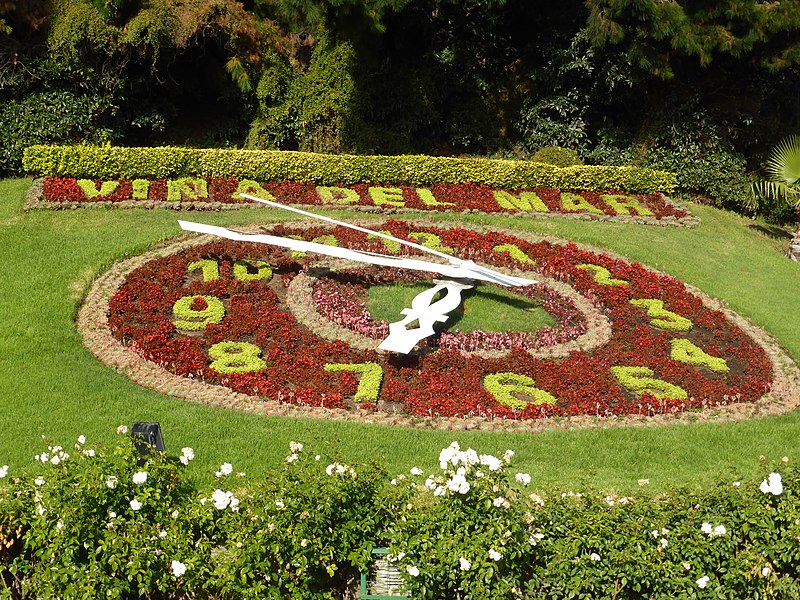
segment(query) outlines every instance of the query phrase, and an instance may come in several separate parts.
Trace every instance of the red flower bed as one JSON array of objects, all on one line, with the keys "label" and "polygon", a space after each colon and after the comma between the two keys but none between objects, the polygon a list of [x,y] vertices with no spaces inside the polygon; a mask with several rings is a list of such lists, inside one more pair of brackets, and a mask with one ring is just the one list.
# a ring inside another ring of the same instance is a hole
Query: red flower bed
[{"label": "red flower bed", "polygon": [[603,193],[584,191],[570,193],[551,188],[532,188],[508,191],[472,183],[454,184],[438,184],[425,188],[402,186],[363,184],[336,187],[318,186],[309,182],[283,181],[251,182],[230,178],[184,178],[176,180],[126,180],[92,181],[93,188],[84,180],[65,177],[44,177],[42,199],[53,206],[80,205],[84,203],[119,203],[134,204],[163,203],[167,206],[181,204],[201,208],[215,206],[239,207],[244,206],[261,206],[238,196],[240,192],[273,199],[286,204],[316,206],[323,205],[346,206],[394,211],[403,209],[433,211],[575,215],[581,218],[636,220],[642,222],[666,222],[691,225],[697,221],[688,211],[673,204],[660,194],[632,195],[613,190]]},{"label": "red flower bed", "polygon": [[[246,394],[294,404],[350,408],[359,378],[350,371],[326,371],[326,364],[379,364],[384,381],[372,409],[400,405],[407,414],[425,416],[489,416],[524,419],[561,415],[614,415],[663,413],[756,400],[769,390],[773,380],[772,366],[763,348],[720,312],[709,309],[678,280],[628,262],[578,248],[575,244],[533,243],[505,234],[415,226],[406,222],[389,221],[379,227],[405,239],[418,232],[437,235],[457,256],[500,268],[524,270],[566,282],[601,309],[611,321],[612,339],[597,347],[556,358],[544,358],[511,343],[503,355],[495,358],[429,345],[406,356],[350,347],[342,341],[324,339],[301,324],[285,304],[286,289],[299,272],[311,275],[324,258],[292,258],[288,252],[265,245],[225,241],[196,246],[165,258],[154,259],[130,273],[110,302],[109,325],[116,338],[170,372],[224,386]],[[291,229],[276,225],[271,234],[299,236],[308,240],[332,234],[341,246],[385,254],[383,242],[346,228]],[[188,297],[199,297],[186,304],[202,320],[217,298],[225,307],[224,318],[193,332],[176,327],[176,301]],[[658,316],[648,308],[630,303],[636,299],[660,300],[667,314],[690,320],[688,331],[654,326]],[[516,402],[503,401],[489,383],[497,373],[526,378],[528,389],[503,383]],[[364,312],[339,288],[336,302],[326,303],[324,319],[331,318],[331,305],[341,306],[353,318]],[[534,267],[495,249],[512,244],[536,263]],[[209,349],[224,342],[235,342],[237,349],[215,360]],[[690,360],[674,353],[675,340],[686,340],[694,350]],[[649,375],[623,379],[618,368],[647,368]],[[584,265],[605,268],[618,284],[599,283],[597,272]],[[532,389],[551,395],[556,402],[535,403]],[[364,280],[380,282],[380,271],[358,270]],[[712,370],[708,357],[723,358],[726,370]],[[326,278],[320,279],[318,290],[334,289]],[[271,266],[271,278],[259,267]],[[337,284],[347,286],[347,276]],[[557,318],[562,328],[570,324]]]}]

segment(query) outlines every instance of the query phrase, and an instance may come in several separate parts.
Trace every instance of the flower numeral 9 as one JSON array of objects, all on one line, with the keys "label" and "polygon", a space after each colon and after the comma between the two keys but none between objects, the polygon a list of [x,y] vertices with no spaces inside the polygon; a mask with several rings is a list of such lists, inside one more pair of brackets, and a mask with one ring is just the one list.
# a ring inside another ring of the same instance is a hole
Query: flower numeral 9
[{"label": "flower numeral 9", "polygon": [[213,296],[197,295],[195,296],[185,296],[178,299],[173,306],[173,314],[180,319],[173,322],[176,328],[185,331],[194,331],[203,329],[210,323],[219,324],[225,316],[225,308],[221,300]]}]

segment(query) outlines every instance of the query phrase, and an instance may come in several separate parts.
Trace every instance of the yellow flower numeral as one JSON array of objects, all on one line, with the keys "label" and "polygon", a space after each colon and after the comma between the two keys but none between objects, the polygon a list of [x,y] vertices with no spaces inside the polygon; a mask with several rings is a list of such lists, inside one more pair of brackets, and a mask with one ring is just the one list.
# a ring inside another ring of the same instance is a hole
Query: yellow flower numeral
[{"label": "yellow flower numeral", "polygon": [[260,357],[261,349],[253,343],[224,341],[213,345],[209,349],[208,354],[213,359],[210,368],[220,373],[225,374],[256,372],[266,367],[266,362]]},{"label": "yellow flower numeral", "polygon": [[[554,404],[558,401],[549,393],[536,387],[533,379],[527,376],[509,372],[488,374],[484,379],[484,387],[498,402],[512,408],[523,409],[530,404]],[[520,398],[514,394],[521,394],[532,399],[527,401]]]}]

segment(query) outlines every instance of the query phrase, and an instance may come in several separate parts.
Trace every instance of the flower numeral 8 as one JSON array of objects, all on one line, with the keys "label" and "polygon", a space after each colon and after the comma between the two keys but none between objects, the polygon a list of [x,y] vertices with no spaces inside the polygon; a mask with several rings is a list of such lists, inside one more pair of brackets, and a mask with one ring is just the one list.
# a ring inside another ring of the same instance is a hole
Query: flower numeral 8
[{"label": "flower numeral 8", "polygon": [[226,374],[255,372],[267,367],[266,362],[260,357],[261,349],[253,343],[225,341],[213,345],[209,349],[208,354],[213,360],[209,367],[219,373]]}]

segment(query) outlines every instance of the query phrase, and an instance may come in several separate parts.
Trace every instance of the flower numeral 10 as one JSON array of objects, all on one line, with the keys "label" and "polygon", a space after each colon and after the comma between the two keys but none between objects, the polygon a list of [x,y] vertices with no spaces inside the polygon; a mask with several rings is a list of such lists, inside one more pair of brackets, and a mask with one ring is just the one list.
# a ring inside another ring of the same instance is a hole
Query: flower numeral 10
[{"label": "flower numeral 10", "polygon": [[[269,264],[262,260],[256,259],[242,259],[234,262],[233,267],[233,272],[234,278],[240,281],[247,281],[262,280],[269,281],[273,274],[272,269]],[[217,281],[220,277],[219,268],[219,261],[212,259],[203,259],[190,263],[187,268],[190,273],[196,270],[201,270],[204,283],[205,282]]]}]

